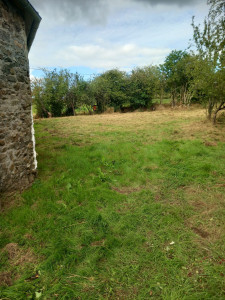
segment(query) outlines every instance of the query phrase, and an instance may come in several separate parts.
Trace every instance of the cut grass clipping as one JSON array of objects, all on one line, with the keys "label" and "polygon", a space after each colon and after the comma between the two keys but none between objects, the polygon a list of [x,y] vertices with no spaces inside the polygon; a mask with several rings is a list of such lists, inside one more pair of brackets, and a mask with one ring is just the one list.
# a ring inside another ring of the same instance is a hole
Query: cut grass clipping
[{"label": "cut grass clipping", "polygon": [[225,134],[223,125],[213,126],[205,120],[204,110],[191,110],[189,111],[171,111],[104,115],[43,120],[39,120],[35,123],[39,173],[33,187],[20,195],[3,197],[3,209],[0,220],[1,229],[0,234],[0,299],[150,299],[225,299],[225,233],[224,229],[225,205]]}]

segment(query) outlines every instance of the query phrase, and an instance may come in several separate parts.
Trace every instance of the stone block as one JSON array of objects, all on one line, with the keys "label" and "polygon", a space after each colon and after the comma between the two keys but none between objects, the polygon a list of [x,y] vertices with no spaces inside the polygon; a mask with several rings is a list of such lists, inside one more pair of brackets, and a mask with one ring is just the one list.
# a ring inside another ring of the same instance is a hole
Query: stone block
[{"label": "stone block", "polygon": [[5,141],[4,140],[0,140],[0,146],[5,146]]}]

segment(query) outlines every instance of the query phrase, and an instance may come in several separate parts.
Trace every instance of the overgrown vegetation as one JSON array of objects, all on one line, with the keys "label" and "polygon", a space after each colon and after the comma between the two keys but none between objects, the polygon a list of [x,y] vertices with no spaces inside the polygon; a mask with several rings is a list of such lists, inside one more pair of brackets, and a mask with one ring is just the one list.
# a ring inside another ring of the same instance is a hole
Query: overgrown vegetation
[{"label": "overgrown vegetation", "polygon": [[35,124],[37,145],[39,174],[33,186],[23,194],[5,198],[0,220],[0,258],[0,299],[9,299],[167,299],[224,299],[225,227],[225,180],[225,138],[223,125],[213,126],[205,121],[205,114],[203,110],[161,111],[140,113],[85,116],[39,120]]},{"label": "overgrown vegetation", "polygon": [[86,107],[91,114],[93,111],[93,105],[97,105],[97,112],[101,113],[106,111],[108,107],[113,107],[115,111],[122,111],[123,107],[129,107],[131,111],[140,108],[151,108],[153,96],[158,96],[156,92],[156,82],[160,80],[155,76],[159,74],[156,67],[148,67],[144,68],[138,68],[132,71],[131,76],[118,70],[110,70],[97,77],[93,80],[89,82],[85,81],[80,74],[73,74],[65,69],[59,71],[55,70],[51,71],[44,70],[45,76],[41,79],[33,79],[32,86],[34,102],[37,108],[37,116],[41,117],[71,115],[75,115],[76,110],[82,107]]}]

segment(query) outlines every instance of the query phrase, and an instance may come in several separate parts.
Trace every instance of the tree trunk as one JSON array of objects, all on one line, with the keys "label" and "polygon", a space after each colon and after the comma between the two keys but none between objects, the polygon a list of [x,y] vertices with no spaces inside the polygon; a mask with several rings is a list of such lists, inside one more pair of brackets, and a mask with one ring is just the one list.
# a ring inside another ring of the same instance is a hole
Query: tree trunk
[{"label": "tree trunk", "polygon": [[183,85],[180,90],[180,106],[182,106],[186,103],[184,103],[185,101],[185,93]]},{"label": "tree trunk", "polygon": [[176,105],[176,92],[174,89],[172,92],[172,107],[174,108]]},{"label": "tree trunk", "polygon": [[75,111],[73,103],[72,102],[71,108],[72,106],[73,116],[76,116],[76,111]]},{"label": "tree trunk", "polygon": [[186,98],[186,103],[187,107],[189,107],[191,103],[191,100],[193,96],[192,93],[187,91]]},{"label": "tree trunk", "polygon": [[187,84],[185,84],[184,89],[184,93],[183,97],[184,101],[183,103],[186,107],[189,106],[189,94]]},{"label": "tree trunk", "polygon": [[212,114],[214,106],[214,104],[210,98],[208,106],[208,119],[211,120],[212,118]]}]

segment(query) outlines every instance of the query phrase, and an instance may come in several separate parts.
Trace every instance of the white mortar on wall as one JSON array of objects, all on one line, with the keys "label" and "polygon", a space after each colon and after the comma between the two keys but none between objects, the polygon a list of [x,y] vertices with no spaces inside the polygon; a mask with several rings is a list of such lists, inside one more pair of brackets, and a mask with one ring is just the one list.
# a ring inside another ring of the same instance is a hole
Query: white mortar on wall
[{"label": "white mortar on wall", "polygon": [[31,107],[31,118],[32,122],[31,131],[32,136],[33,148],[33,155],[34,159],[35,171],[37,168],[37,154],[35,148],[35,135],[34,124],[32,110],[32,105]]}]

